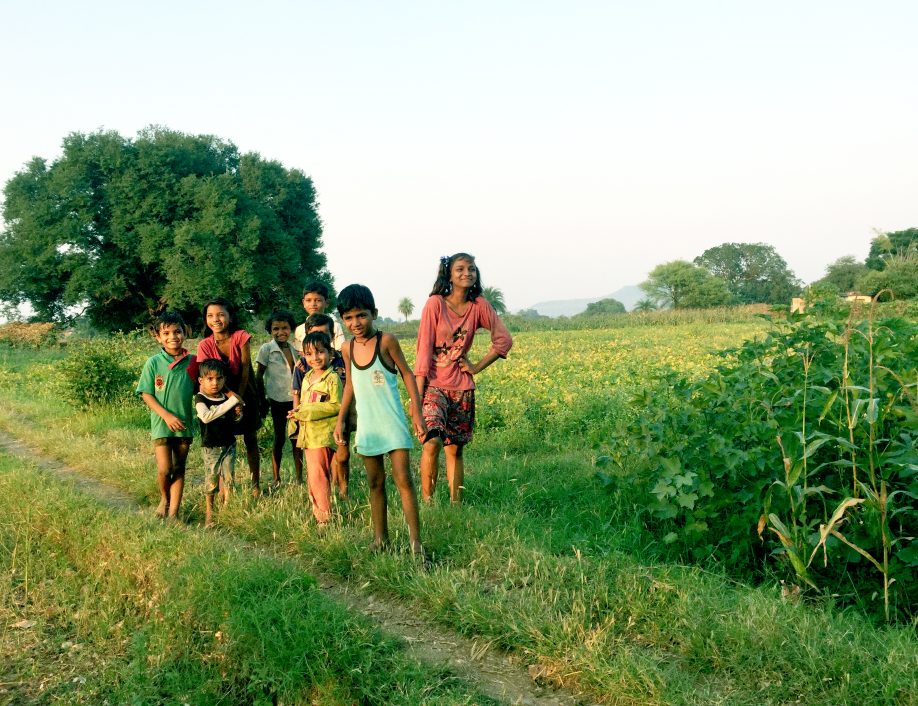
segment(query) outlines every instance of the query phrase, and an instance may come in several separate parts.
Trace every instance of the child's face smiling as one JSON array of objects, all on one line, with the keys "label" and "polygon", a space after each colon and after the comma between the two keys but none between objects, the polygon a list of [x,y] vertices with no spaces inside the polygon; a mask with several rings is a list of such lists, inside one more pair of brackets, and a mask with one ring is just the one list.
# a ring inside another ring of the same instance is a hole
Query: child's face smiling
[{"label": "child's face smiling", "polygon": [[457,259],[452,263],[450,274],[450,280],[453,287],[460,287],[466,289],[471,288],[477,281],[478,274],[477,268],[473,262],[463,259]]},{"label": "child's face smiling", "polygon": [[376,312],[366,309],[352,309],[342,313],[342,320],[345,326],[356,339],[366,339],[374,334],[373,322],[375,318]]},{"label": "child's face smiling", "polygon": [[304,357],[307,363],[313,371],[322,371],[328,368],[331,358],[331,352],[321,346],[312,345],[304,349]]},{"label": "child's face smiling", "polygon": [[177,324],[163,324],[156,336],[158,342],[169,355],[175,356],[181,353],[185,335],[183,328]]},{"label": "child's face smiling", "polygon": [[218,372],[210,371],[199,376],[199,383],[201,391],[206,395],[213,397],[218,395],[223,389],[225,382],[224,376]]},{"label": "child's face smiling", "polygon": [[290,324],[286,321],[276,321],[271,322],[271,334],[274,341],[279,344],[286,343],[288,340],[291,333],[291,329]]},{"label": "child's face smiling", "polygon": [[324,313],[327,303],[326,298],[315,292],[308,292],[303,297],[302,303],[305,310],[309,315],[317,313]]},{"label": "child's face smiling", "polygon": [[228,328],[230,319],[229,312],[224,307],[217,305],[211,305],[207,307],[206,318],[206,324],[215,335],[220,334],[224,334]]}]

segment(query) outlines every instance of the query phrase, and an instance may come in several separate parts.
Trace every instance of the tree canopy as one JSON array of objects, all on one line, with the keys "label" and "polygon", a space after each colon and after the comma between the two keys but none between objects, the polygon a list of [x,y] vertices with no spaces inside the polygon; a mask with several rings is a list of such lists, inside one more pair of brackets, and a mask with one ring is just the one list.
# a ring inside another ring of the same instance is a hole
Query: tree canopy
[{"label": "tree canopy", "polygon": [[299,301],[304,280],[317,278],[330,281],[320,249],[322,228],[311,178],[253,153],[241,154],[233,144],[207,135],[194,136],[152,126],[130,139],[108,130],[89,134],[73,133],[63,140],[63,155],[51,164],[36,156],[5,185],[4,218],[7,226],[0,236],[0,299],[17,304],[28,302],[41,320],[62,320],[68,307],[83,306],[91,324],[104,330],[128,329],[147,323],[150,316],[166,308],[177,309],[196,321],[201,303],[216,295],[227,297],[244,310],[260,315],[277,306],[291,307]]},{"label": "tree canopy", "polygon": [[683,260],[678,260],[659,265],[649,273],[648,280],[640,285],[650,299],[662,307],[683,308],[704,308],[732,303],[732,298],[724,281],[711,274],[707,269]]},{"label": "tree canopy", "polygon": [[773,246],[762,243],[725,243],[707,250],[694,260],[695,264],[705,267],[709,272],[724,281],[735,301],[742,304],[761,303],[783,303],[788,301],[800,291],[801,284],[789,269],[786,262],[777,252]]},{"label": "tree canopy", "polygon": [[497,314],[502,316],[507,313],[507,309],[504,298],[504,295],[501,289],[494,287],[484,287],[482,290],[482,295],[493,307],[497,313]]},{"label": "tree canopy", "polygon": [[897,255],[918,254],[918,227],[886,233],[879,233],[872,239],[869,253],[865,263],[868,268],[878,271],[884,269],[887,260]]},{"label": "tree canopy", "polygon": [[589,303],[586,309],[581,315],[586,316],[602,314],[613,314],[626,313],[626,309],[623,303],[613,298],[607,298],[598,301]]},{"label": "tree canopy", "polygon": [[839,294],[857,290],[859,280],[870,270],[853,256],[842,256],[827,267],[826,274],[818,283],[833,286]]},{"label": "tree canopy", "polygon": [[403,297],[398,304],[398,310],[405,318],[406,323],[414,309],[414,305],[412,301],[409,297]]}]

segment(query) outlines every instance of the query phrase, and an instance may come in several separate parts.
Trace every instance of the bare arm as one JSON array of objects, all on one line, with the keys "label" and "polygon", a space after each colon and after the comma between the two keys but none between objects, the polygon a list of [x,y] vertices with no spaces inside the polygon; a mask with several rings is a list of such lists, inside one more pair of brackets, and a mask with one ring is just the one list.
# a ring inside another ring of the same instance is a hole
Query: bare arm
[{"label": "bare arm", "polygon": [[246,342],[240,349],[241,357],[241,374],[238,393],[239,397],[244,397],[250,382],[251,368],[251,357],[250,342]]},{"label": "bare arm", "polygon": [[416,432],[420,436],[424,436],[427,431],[423,417],[419,390],[414,376],[409,368],[397,339],[389,334],[384,334],[381,342],[383,349],[399,371],[409,395],[409,405],[412,419]]},{"label": "bare arm", "polygon": [[475,365],[471,364],[466,357],[460,358],[460,368],[464,371],[474,376],[488,367],[503,356],[491,350]]},{"label": "bare arm", "polygon": [[163,419],[169,429],[174,432],[182,431],[186,429],[185,425],[180,418],[165,409],[153,395],[142,391],[141,396],[146,405]]},{"label": "bare arm", "polygon": [[341,405],[334,433],[334,438],[337,444],[345,446],[347,442],[345,438],[344,432],[350,408],[354,398],[351,373],[351,363],[349,355],[346,349],[342,349],[341,353],[344,360],[346,372],[346,380],[342,396]]}]

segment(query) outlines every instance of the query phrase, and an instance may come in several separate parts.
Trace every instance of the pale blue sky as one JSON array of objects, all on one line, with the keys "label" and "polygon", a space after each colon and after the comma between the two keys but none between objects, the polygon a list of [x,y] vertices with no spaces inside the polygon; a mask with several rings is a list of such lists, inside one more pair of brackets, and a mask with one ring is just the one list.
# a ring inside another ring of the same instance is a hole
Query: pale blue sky
[{"label": "pale blue sky", "polygon": [[463,249],[476,255],[486,284],[502,288],[512,311],[542,300],[599,296],[641,281],[653,266],[730,240],[772,243],[802,280],[818,279],[829,262],[846,253],[864,257],[874,228],[891,231],[918,225],[918,4],[911,2],[357,2],[146,2],[87,2],[5,2],[0,9],[0,180],[4,182],[35,154],[54,159],[67,132],[113,129],[128,137],[152,123],[191,133],[214,134],[311,175],[319,193],[329,265],[339,287],[358,280],[372,287],[383,315],[395,316],[398,298],[410,295],[419,310],[434,278],[438,256]]}]

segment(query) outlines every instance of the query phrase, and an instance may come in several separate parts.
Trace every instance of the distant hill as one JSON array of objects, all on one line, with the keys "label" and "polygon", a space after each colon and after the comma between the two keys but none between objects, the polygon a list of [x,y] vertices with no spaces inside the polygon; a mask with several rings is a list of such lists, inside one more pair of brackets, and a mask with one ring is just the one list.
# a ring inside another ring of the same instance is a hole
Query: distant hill
[{"label": "distant hill", "polygon": [[591,298],[549,301],[533,304],[530,308],[536,310],[541,314],[550,317],[571,316],[581,313],[586,310],[588,304],[604,299],[613,298],[621,302],[628,311],[632,310],[637,302],[646,295],[638,286],[624,286],[613,293]]}]

